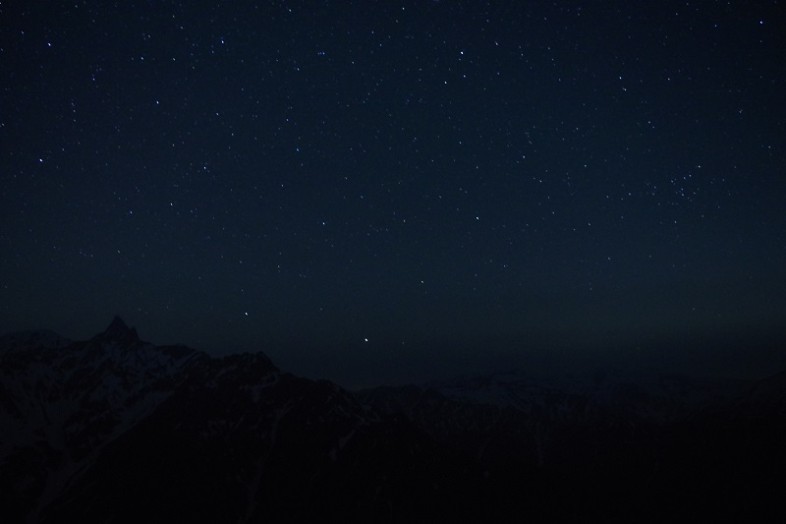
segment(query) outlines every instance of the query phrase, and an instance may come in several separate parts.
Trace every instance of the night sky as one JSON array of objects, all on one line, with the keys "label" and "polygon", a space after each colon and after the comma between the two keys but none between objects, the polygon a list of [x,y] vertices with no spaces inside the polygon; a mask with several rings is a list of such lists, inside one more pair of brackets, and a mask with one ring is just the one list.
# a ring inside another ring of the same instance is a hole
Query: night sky
[{"label": "night sky", "polygon": [[759,372],[786,359],[786,11],[779,1],[460,2],[456,1],[178,2],[148,0],[112,2],[3,2],[0,14],[0,332],[44,326],[74,339],[92,337],[118,313],[152,343],[183,343],[215,354],[260,349],[286,370],[356,385],[413,380],[530,365],[568,366],[607,358],[711,372]]}]

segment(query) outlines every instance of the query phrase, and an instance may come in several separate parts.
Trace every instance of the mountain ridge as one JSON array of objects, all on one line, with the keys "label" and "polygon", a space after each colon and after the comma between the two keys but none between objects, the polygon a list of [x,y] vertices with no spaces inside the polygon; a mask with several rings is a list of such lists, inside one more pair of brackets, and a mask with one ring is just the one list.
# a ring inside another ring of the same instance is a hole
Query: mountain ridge
[{"label": "mountain ridge", "polygon": [[[247,521],[270,520],[313,520],[325,514],[343,515],[351,520],[398,520],[425,511],[459,515],[451,495],[468,489],[485,490],[483,478],[466,459],[441,450],[432,440],[404,419],[379,414],[358,402],[353,395],[331,382],[303,379],[279,370],[263,352],[214,357],[183,346],[157,346],[143,341],[117,316],[105,331],[88,340],[47,347],[36,342],[25,347],[18,337],[7,338],[14,351],[0,351],[0,426],[7,437],[0,446],[0,487],[13,501],[3,509],[5,520],[35,522],[79,521],[84,522],[160,520],[164,514],[174,519]],[[139,500],[152,500],[151,505],[139,505]],[[449,480],[442,476],[452,470]]]},{"label": "mountain ridge", "polygon": [[0,336],[0,489],[11,495],[3,513],[4,520],[21,522],[178,520],[251,522],[312,521],[328,517],[352,522],[432,520],[519,522],[524,516],[536,520],[655,521],[687,511],[707,515],[784,513],[764,481],[765,473],[783,476],[786,460],[780,444],[785,438],[786,372],[755,381],[732,383],[667,376],[636,382],[606,374],[554,385],[515,373],[408,386],[349,391],[329,381],[300,378],[278,368],[263,351],[215,357],[182,345],[157,346],[143,340],[117,316],[104,331],[85,341],[70,341],[46,330]]}]

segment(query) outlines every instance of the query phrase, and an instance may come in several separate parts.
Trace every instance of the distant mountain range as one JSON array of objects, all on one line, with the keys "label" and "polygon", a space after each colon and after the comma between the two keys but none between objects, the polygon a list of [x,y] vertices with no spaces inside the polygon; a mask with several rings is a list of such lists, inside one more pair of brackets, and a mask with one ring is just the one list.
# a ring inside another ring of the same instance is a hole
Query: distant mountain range
[{"label": "distant mountain range", "polygon": [[86,341],[73,342],[47,331],[13,333],[0,338],[0,518],[4,522],[263,522],[582,521],[660,522],[668,518],[784,521],[786,510],[780,485],[786,485],[786,372],[756,381],[707,381],[665,374],[636,381],[599,373],[556,383],[532,380],[515,373],[409,387],[381,387],[352,393],[326,381],[306,380],[281,371],[262,353],[215,358],[184,346],[157,346],[141,341],[135,330],[116,317],[105,331]]}]

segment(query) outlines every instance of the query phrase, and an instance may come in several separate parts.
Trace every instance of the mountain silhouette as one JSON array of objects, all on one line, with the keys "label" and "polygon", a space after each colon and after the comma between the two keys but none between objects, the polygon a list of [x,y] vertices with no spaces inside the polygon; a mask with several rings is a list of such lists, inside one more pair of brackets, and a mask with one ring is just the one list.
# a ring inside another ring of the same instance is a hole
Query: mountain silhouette
[{"label": "mountain silhouette", "polygon": [[135,522],[144,521],[297,522],[333,520],[356,522],[577,520],[586,521],[658,521],[687,513],[700,518],[784,516],[776,481],[786,472],[785,373],[754,381],[712,381],[665,375],[633,383],[620,376],[555,385],[513,375],[477,377],[421,386],[383,387],[351,392],[327,381],[303,379],[282,371],[263,353],[229,355],[219,359],[185,346],[158,346],[142,341],[136,331],[116,316],[105,331],[86,341],[70,341],[48,331],[15,333],[0,337],[0,488],[5,496],[2,513],[4,522]]}]

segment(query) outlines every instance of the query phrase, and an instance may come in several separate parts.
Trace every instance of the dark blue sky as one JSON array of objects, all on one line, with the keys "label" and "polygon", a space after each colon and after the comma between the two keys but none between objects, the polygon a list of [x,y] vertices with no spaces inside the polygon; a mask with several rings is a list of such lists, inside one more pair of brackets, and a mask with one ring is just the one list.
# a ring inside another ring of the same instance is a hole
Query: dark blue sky
[{"label": "dark blue sky", "polygon": [[262,349],[284,368],[354,383],[422,377],[519,364],[537,353],[567,364],[613,351],[635,361],[644,346],[650,358],[679,362],[686,351],[720,362],[719,354],[758,345],[772,358],[786,341],[786,21],[782,2],[412,2],[127,2],[114,7],[105,2],[15,2],[0,9],[0,331],[45,326],[77,339],[94,335],[117,313],[155,343],[181,342],[213,352]]}]

